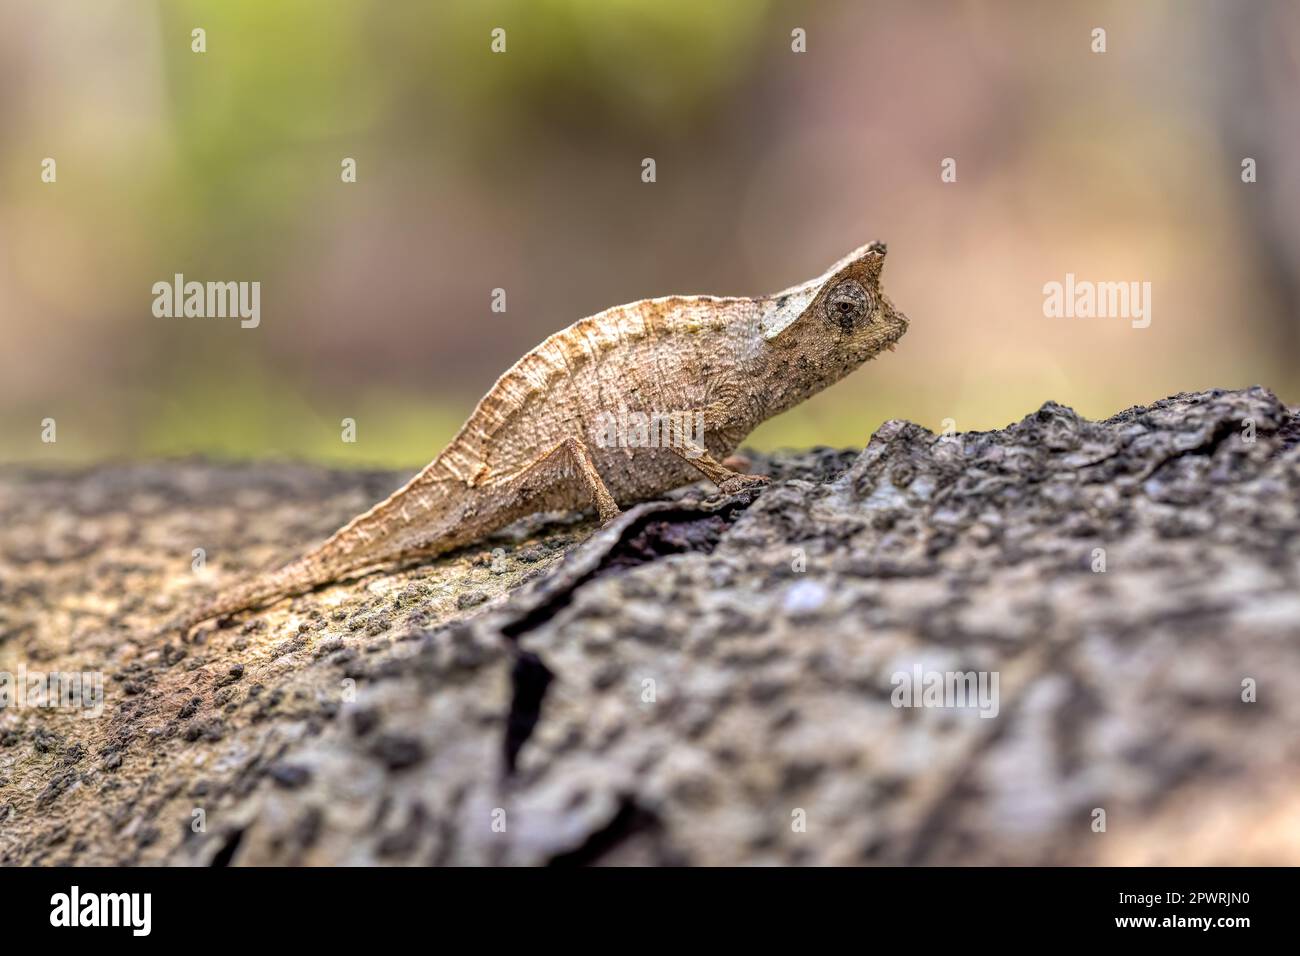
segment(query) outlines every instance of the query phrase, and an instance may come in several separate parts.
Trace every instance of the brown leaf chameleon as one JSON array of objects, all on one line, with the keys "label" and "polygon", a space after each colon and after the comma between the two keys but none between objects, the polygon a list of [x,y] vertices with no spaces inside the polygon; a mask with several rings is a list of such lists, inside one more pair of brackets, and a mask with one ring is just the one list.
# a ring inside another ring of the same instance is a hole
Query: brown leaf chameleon
[{"label": "brown leaf chameleon", "polygon": [[[594,508],[605,523],[619,514],[618,504],[652,498],[705,475],[727,494],[769,479],[736,473],[721,463],[756,426],[832,384],[898,341],[909,325],[879,288],[886,245],[875,241],[850,253],[819,277],[766,297],[669,296],[616,306],[571,324],[526,354],[498,379],[448,446],[404,487],[347,524],[322,544],[281,568],[220,594],[174,624],[182,628],[308,590],[334,580],[455,550],[534,512]],[[625,447],[594,426],[628,410],[642,413],[674,440],[651,447]],[[702,430],[679,427],[684,419],[702,424]]]}]

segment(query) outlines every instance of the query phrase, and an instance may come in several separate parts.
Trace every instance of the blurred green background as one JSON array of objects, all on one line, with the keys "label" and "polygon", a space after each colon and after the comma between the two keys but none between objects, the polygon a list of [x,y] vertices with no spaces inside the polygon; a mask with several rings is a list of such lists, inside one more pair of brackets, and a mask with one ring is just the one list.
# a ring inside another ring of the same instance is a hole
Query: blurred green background
[{"label": "blurred green background", "polygon": [[[899,350],[758,431],[754,446],[862,445],[883,419],[903,416],[938,430],[1001,427],[1053,399],[1096,417],[1181,390],[1266,383],[1291,402],[1300,398],[1300,5],[1293,2],[785,2],[698,0],[311,0],[0,0],[0,454],[4,460],[73,462],[195,453],[416,466],[433,457],[501,371],[548,334],[614,303],[673,293],[761,294],[805,280],[871,238],[889,241],[885,289],[913,323]],[[1042,286],[1070,272],[1082,279],[1152,282],[1152,324],[1044,318]],[[236,319],[155,318],[151,285],[178,272],[197,280],[261,281],[261,327],[243,330]],[[939,181],[943,158],[957,159],[957,183]],[[57,420],[57,443],[41,443],[41,419]],[[1240,181],[1245,156],[1258,161],[1258,183]],[[342,158],[356,158],[358,182],[341,182]],[[1093,27],[1107,29],[1107,53],[1091,52]],[[641,182],[642,158],[657,160],[657,183]],[[207,53],[190,52],[193,28],[206,29]],[[57,159],[57,183],[41,182],[43,158]],[[341,419],[357,420],[357,442],[341,442]],[[791,52],[792,29],[807,30],[807,53]],[[506,29],[506,53],[490,51],[492,28]],[[507,313],[489,309],[496,287],[507,290]]]}]

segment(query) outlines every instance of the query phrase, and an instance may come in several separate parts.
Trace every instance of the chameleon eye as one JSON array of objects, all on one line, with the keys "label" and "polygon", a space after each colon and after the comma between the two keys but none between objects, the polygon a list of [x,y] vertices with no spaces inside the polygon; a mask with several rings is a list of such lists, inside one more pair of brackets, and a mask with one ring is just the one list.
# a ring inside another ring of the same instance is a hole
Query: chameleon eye
[{"label": "chameleon eye", "polygon": [[869,293],[855,280],[849,279],[838,284],[831,292],[826,301],[825,308],[826,318],[845,332],[851,332],[869,312],[871,304]]}]

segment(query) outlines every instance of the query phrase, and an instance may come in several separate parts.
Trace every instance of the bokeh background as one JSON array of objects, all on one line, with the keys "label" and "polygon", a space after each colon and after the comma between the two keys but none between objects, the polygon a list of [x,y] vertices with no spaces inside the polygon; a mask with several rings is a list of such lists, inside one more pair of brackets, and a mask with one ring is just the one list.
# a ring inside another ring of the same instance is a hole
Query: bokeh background
[{"label": "bokeh background", "polygon": [[[72,462],[199,453],[230,457],[304,457],[354,464],[422,465],[441,447],[501,371],[548,334],[611,304],[670,293],[761,294],[805,280],[868,239],[889,241],[886,290],[913,322],[899,350],[755,433],[754,446],[861,445],[887,417],[965,430],[1003,426],[1052,399],[1098,417],[1184,389],[1264,383],[1292,402],[1300,398],[1300,3],[1237,0],[1103,3],[696,0],[207,0],[0,0],[0,453],[6,461]],[[261,281],[261,327],[246,331],[236,320],[156,319],[151,285],[180,271],[189,279]],[[1122,320],[1047,320],[1041,287],[1070,272],[1085,280],[1152,282],[1153,324],[1141,331]],[[357,159],[358,182],[340,182],[342,158]],[[507,53],[489,51],[492,28],[507,30]],[[190,52],[192,28],[207,30],[207,53]],[[57,159],[58,183],[40,181],[43,158]],[[957,159],[957,183],[940,182],[943,158]],[[40,442],[43,418],[57,419],[57,443]],[[1092,28],[1107,29],[1107,53],[1091,52]],[[1242,158],[1257,160],[1258,182],[1241,182]],[[357,420],[356,444],[340,441],[342,418]],[[642,158],[657,160],[657,183],[641,182]],[[791,52],[793,28],[807,30],[807,53]],[[495,287],[507,290],[507,313],[489,310]]]}]

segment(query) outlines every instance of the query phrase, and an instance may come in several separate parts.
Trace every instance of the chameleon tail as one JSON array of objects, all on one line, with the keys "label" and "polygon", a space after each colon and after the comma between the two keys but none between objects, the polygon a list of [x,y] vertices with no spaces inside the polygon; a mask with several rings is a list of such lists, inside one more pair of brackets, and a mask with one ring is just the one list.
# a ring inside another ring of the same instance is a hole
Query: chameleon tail
[{"label": "chameleon tail", "polygon": [[400,490],[336,531],[328,540],[277,570],[253,578],[219,594],[173,621],[167,628],[187,632],[201,622],[309,591],[316,587],[367,570],[383,567],[395,560],[417,556],[431,556],[454,549],[474,537],[478,527],[462,519],[471,496],[448,494],[447,483],[432,479],[437,461]]},{"label": "chameleon tail", "polygon": [[220,593],[180,616],[168,625],[168,629],[186,632],[206,620],[266,604],[278,599],[302,593],[331,580],[343,572],[338,568],[329,568],[308,556],[294,561],[272,572],[259,575]]}]

